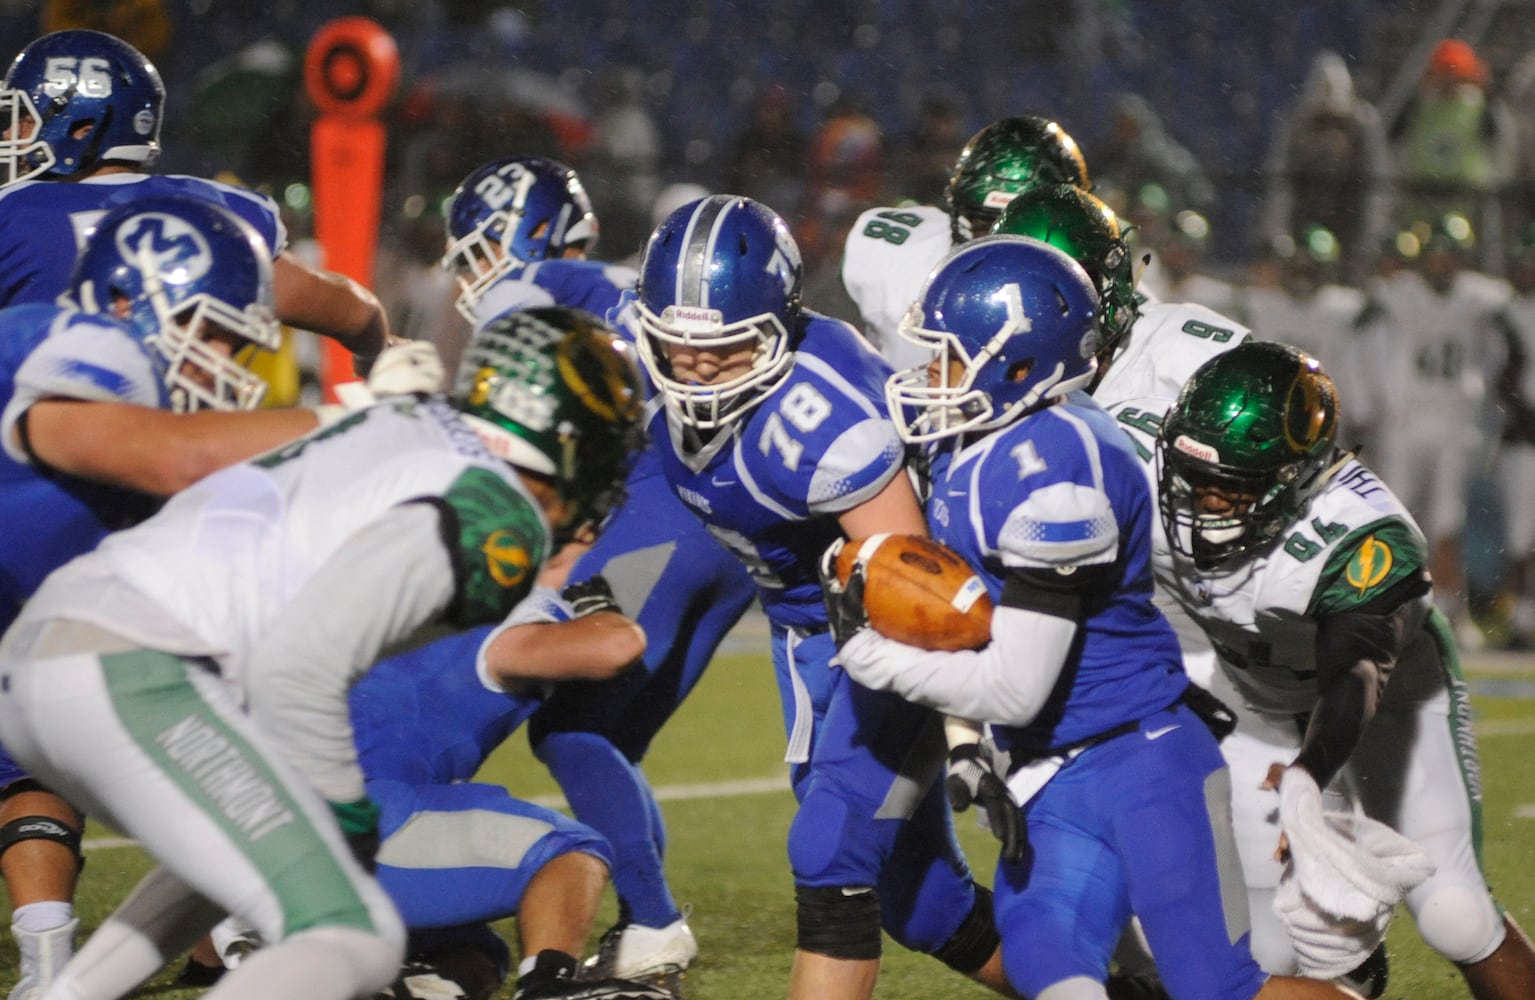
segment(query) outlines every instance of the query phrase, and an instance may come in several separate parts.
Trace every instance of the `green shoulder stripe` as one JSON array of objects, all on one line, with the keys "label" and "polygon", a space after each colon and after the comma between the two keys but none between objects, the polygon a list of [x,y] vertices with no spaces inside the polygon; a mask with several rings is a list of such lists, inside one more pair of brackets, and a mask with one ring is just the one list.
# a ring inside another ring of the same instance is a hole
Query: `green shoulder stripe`
[{"label": "green shoulder stripe", "polygon": [[466,626],[500,621],[529,592],[546,556],[546,534],[539,515],[530,498],[487,468],[472,468],[461,474],[441,500],[452,513],[447,540],[459,580],[459,592],[449,616],[454,625]]},{"label": "green shoulder stripe", "polygon": [[1341,613],[1366,604],[1405,577],[1421,572],[1428,563],[1423,541],[1406,522],[1398,518],[1386,518],[1353,531],[1331,549],[1316,585],[1306,615],[1311,616]]}]

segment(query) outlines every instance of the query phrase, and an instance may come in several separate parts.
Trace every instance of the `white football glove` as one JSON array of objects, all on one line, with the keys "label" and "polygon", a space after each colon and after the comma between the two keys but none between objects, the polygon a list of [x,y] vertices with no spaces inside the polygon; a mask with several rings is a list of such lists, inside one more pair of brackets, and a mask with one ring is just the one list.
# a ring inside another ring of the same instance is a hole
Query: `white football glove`
[{"label": "white football glove", "polygon": [[339,405],[328,404],[318,408],[322,423],[328,423],[346,414],[369,406],[381,399],[396,396],[436,392],[443,388],[445,369],[435,345],[426,341],[401,340],[394,343],[384,349],[373,364],[366,381],[354,381],[337,384],[334,389]]}]

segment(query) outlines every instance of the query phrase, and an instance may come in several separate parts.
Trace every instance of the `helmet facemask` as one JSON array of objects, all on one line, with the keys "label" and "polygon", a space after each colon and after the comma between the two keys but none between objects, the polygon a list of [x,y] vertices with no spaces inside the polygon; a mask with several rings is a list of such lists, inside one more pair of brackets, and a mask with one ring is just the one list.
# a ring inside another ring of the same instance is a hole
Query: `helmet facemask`
[{"label": "helmet facemask", "polygon": [[0,89],[0,129],[7,130],[12,139],[0,138],[0,186],[35,177],[48,172],[56,162],[50,144],[40,140],[42,120],[28,94],[21,89]]},{"label": "helmet facemask", "polygon": [[516,231],[521,214],[501,210],[492,214],[481,224],[459,239],[451,241],[440,263],[441,267],[453,274],[460,290],[455,302],[455,309],[472,325],[478,322],[477,311],[479,303],[490,287],[504,277],[522,269],[526,264],[512,254],[504,244],[505,235]]},{"label": "helmet facemask", "polygon": [[[773,391],[788,375],[793,363],[789,332],[778,316],[768,312],[726,324],[719,310],[687,306],[666,306],[659,315],[651,311],[641,299],[634,303],[640,335],[636,339],[644,367],[662,393],[666,404],[687,425],[699,431],[713,431],[729,426],[748,414],[753,404]],[[676,377],[670,348],[676,347],[715,352],[724,357],[747,346],[752,347],[748,372],[704,384]]]},{"label": "helmet facemask", "polygon": [[[260,405],[268,388],[263,379],[245,367],[258,351],[277,351],[281,343],[281,329],[269,306],[255,303],[241,309],[206,294],[193,295],[172,312],[163,295],[150,293],[161,331],[145,340],[156,351],[165,366],[163,375],[174,412],[193,412],[201,409],[224,410],[254,410]],[[228,354],[214,344],[215,339],[233,343]]]},{"label": "helmet facemask", "polygon": [[[1193,456],[1194,450],[1213,451],[1181,435],[1170,446],[1164,439],[1158,442],[1160,512],[1170,547],[1179,554],[1192,559],[1200,570],[1211,570],[1230,560],[1267,547],[1303,509],[1322,470],[1320,462],[1292,462],[1271,473],[1244,472]],[[1229,504],[1229,510],[1213,511],[1205,500],[1212,494]]]}]

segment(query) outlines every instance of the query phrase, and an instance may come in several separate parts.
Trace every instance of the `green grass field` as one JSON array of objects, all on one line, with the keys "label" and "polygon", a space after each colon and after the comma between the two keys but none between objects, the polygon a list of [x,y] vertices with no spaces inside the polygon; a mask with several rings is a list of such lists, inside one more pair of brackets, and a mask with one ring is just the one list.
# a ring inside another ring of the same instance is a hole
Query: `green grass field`
[{"label": "green grass field", "polygon": [[[646,770],[661,793],[670,833],[669,872],[677,898],[690,906],[702,955],[682,984],[686,1000],[740,1000],[783,995],[793,944],[792,890],[783,846],[794,808],[781,758],[783,741],[776,695],[760,627],[744,625],[653,749]],[[1470,658],[1485,778],[1485,860],[1499,899],[1527,929],[1535,926],[1535,658]],[[1405,1000],[1464,1000],[1470,996],[1453,968],[1423,948],[1404,912],[1391,931],[1392,979],[1388,996]],[[991,996],[926,957],[911,955],[889,943],[877,995],[882,1000],[938,1000]],[[86,931],[96,926],[148,867],[144,854],[132,846],[90,850],[78,904]],[[554,796],[558,790],[516,735],[486,767],[485,778],[504,782],[524,796]],[[964,816],[960,828],[976,871],[989,876],[994,841]],[[140,993],[178,1000],[199,994],[169,986],[179,962]],[[0,954],[0,990],[16,981],[15,951],[7,936]],[[606,927],[616,911],[610,897],[595,929]],[[107,836],[96,827],[87,838]]]}]

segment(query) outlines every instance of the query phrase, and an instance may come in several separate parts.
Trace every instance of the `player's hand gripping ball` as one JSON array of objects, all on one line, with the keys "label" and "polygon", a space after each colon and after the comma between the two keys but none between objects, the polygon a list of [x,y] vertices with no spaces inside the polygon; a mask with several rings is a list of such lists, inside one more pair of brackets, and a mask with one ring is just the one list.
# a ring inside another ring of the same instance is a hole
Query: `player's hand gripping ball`
[{"label": "player's hand gripping ball", "polygon": [[856,565],[861,566],[863,578],[863,603],[869,625],[884,636],[925,650],[954,651],[979,648],[990,641],[993,604],[983,581],[960,555],[937,541],[922,536],[884,533],[834,544],[828,554],[835,583],[845,589]]}]

